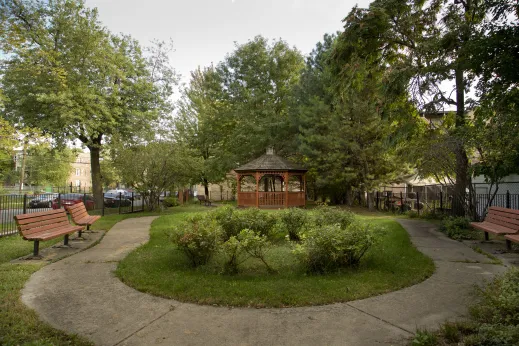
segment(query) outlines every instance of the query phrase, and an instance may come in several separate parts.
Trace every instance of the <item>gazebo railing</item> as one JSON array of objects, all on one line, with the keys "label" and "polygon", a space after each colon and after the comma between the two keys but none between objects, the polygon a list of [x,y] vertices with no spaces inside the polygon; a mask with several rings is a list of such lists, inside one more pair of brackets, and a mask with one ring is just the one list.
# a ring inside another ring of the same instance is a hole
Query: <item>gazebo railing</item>
[{"label": "gazebo railing", "polygon": [[299,206],[304,206],[305,204],[305,192],[289,192],[288,195],[288,207]]},{"label": "gazebo railing", "polygon": [[285,192],[259,192],[259,206],[283,206],[285,201]]}]

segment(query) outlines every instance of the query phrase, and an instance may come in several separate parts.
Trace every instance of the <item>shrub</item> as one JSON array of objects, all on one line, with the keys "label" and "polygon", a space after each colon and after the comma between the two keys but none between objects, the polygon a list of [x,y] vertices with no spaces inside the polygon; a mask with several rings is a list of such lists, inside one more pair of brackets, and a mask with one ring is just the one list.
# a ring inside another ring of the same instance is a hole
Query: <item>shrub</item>
[{"label": "shrub", "polygon": [[462,217],[448,217],[443,220],[440,227],[440,231],[446,234],[450,238],[457,240],[463,240],[478,239],[480,235],[479,232],[475,232],[470,225],[470,221],[466,218]]},{"label": "shrub", "polygon": [[176,244],[179,249],[188,257],[193,267],[196,267],[207,263],[216,251],[221,237],[222,232],[220,227],[217,222],[208,218],[197,215],[178,225],[174,231],[170,236],[171,241]]},{"label": "shrub", "polygon": [[302,237],[302,242],[296,246],[294,252],[301,260],[309,272],[318,273],[323,273],[340,268],[355,266],[359,264],[362,257],[375,241],[375,236],[376,228],[372,225],[356,221],[350,223],[347,227],[343,227],[339,224],[328,225],[320,226],[314,225],[305,232]]},{"label": "shrub", "polygon": [[337,208],[325,206],[320,206],[309,213],[310,217],[310,222],[316,226],[333,225],[337,224],[344,228],[354,221],[355,216],[352,212],[343,210]]},{"label": "shrub", "polygon": [[412,342],[412,346],[434,346],[438,345],[438,339],[437,335],[432,332],[425,330],[418,330]]},{"label": "shrub", "polygon": [[242,245],[236,236],[232,236],[220,246],[220,251],[224,256],[225,259],[224,264],[224,273],[232,275],[238,273],[238,265],[247,259],[242,257],[244,250]]},{"label": "shrub", "polygon": [[300,239],[301,232],[307,220],[307,212],[301,209],[297,208],[291,208],[282,211],[279,215],[279,220],[280,226],[283,230],[287,232],[290,240],[295,241],[299,241]]},{"label": "shrub", "polygon": [[272,273],[276,271],[266,262],[266,255],[270,248],[270,244],[268,241],[266,236],[260,234],[249,229],[246,229],[241,231],[239,235],[239,239],[240,243],[244,250],[250,257],[260,260],[266,267],[269,273]]},{"label": "shrub", "polygon": [[277,220],[273,214],[254,208],[239,210],[231,206],[223,206],[225,207],[219,208],[210,214],[212,218],[214,218],[222,228],[224,233],[224,242],[231,238],[229,237],[236,236],[244,229],[249,229],[258,232],[262,235],[270,237]]},{"label": "shrub", "polygon": [[410,210],[404,213],[410,218],[417,218],[419,217],[418,212],[413,210]]},{"label": "shrub", "polygon": [[174,207],[179,205],[177,198],[173,197],[165,197],[163,201],[163,205],[166,207]]}]

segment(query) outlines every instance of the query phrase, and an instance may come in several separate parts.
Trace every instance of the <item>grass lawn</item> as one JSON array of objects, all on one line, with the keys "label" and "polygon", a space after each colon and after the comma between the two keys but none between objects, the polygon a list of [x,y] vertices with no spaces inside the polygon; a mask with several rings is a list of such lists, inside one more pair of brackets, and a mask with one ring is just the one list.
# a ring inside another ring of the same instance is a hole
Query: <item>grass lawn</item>
[{"label": "grass lawn", "polygon": [[277,274],[268,274],[262,264],[254,260],[249,260],[243,264],[243,273],[235,276],[220,275],[221,268],[214,262],[193,270],[184,256],[167,238],[167,233],[173,225],[188,214],[187,213],[162,216],[152,224],[150,241],[133,252],[119,264],[116,274],[127,284],[141,291],[186,302],[236,306],[267,307],[282,307],[329,304],[335,302],[343,302],[363,298],[396,290],[415,284],[429,277],[434,272],[434,265],[431,259],[423,255],[413,247],[406,231],[396,222],[386,217],[376,218],[369,216],[361,216],[386,227],[387,232],[377,245],[372,248],[363,259],[359,268],[328,275],[307,275],[299,265],[291,251],[291,245],[283,241],[278,242],[269,253],[267,261],[275,267]]},{"label": "grass lawn", "polygon": [[[20,291],[31,275],[43,266],[43,264],[10,264],[11,260],[31,253],[33,249],[33,242],[25,241],[18,235],[0,237],[0,345],[93,345],[79,336],[70,335],[55,329],[40,320],[35,312],[24,305],[20,299]],[[161,214],[143,212],[132,214],[104,216],[93,225],[91,229],[101,229],[108,230],[119,221],[129,218]],[[186,206],[182,207],[171,208],[164,213],[177,213],[181,211],[191,211],[208,209],[201,207]],[[40,243],[40,249],[51,246],[63,240],[61,237],[53,240]]]}]

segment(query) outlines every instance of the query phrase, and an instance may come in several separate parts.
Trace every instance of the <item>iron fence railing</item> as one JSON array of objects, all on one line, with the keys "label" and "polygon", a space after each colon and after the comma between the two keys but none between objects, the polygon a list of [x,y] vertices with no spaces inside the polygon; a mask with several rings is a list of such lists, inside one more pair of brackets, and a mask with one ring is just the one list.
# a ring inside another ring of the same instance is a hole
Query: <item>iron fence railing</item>
[{"label": "iron fence railing", "polygon": [[100,205],[94,201],[93,195],[88,193],[65,192],[59,193],[25,194],[16,194],[0,195],[0,237],[10,235],[17,234],[17,229],[14,220],[15,215],[37,212],[53,209],[61,208],[67,205],[83,202],[91,215],[99,215],[122,214],[138,212],[144,211],[148,202],[138,194],[132,193],[125,196],[121,193],[117,196],[110,198],[105,197]]},{"label": "iron fence railing", "polygon": [[427,193],[422,190],[404,193],[403,191],[396,192],[390,191],[376,191],[370,194],[369,198],[373,201],[374,206],[378,210],[400,213],[412,210],[418,213],[431,212],[439,213],[449,215],[459,215],[459,211],[455,210],[456,204],[460,207],[464,215],[476,221],[482,221],[487,214],[488,208],[493,206],[519,210],[519,194],[513,194],[508,191],[500,194],[496,193],[476,194],[467,194],[460,197],[452,193],[447,193],[441,190],[436,193]]}]

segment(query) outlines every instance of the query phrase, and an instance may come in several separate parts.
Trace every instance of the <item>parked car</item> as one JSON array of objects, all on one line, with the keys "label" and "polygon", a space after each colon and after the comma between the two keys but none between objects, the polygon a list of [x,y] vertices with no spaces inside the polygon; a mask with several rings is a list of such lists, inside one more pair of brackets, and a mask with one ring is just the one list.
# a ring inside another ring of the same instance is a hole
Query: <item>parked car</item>
[{"label": "parked car", "polygon": [[104,203],[105,207],[110,208],[115,208],[119,207],[119,205],[122,207],[126,207],[131,206],[132,202],[131,199],[127,198],[126,197],[121,195],[121,198],[118,196],[114,198],[110,197],[105,197],[104,199]]},{"label": "parked car", "polygon": [[57,199],[58,195],[57,193],[48,193],[50,194],[46,194],[34,195],[33,197],[29,202],[28,204],[29,208],[51,208],[54,200]]},{"label": "parked car", "polygon": [[[61,194],[60,199],[61,197],[61,207],[68,205],[72,205],[84,202],[86,209],[90,210],[95,208],[95,203],[93,197],[89,195],[74,193],[68,193],[66,194]],[[55,198],[52,204],[52,209],[59,209],[58,199],[59,198]]]},{"label": "parked car", "polygon": [[113,190],[108,190],[108,191],[104,193],[104,197],[107,198],[119,198],[120,195],[121,197],[122,198],[131,199],[132,197],[132,193],[128,191],[120,189],[115,189]]}]

